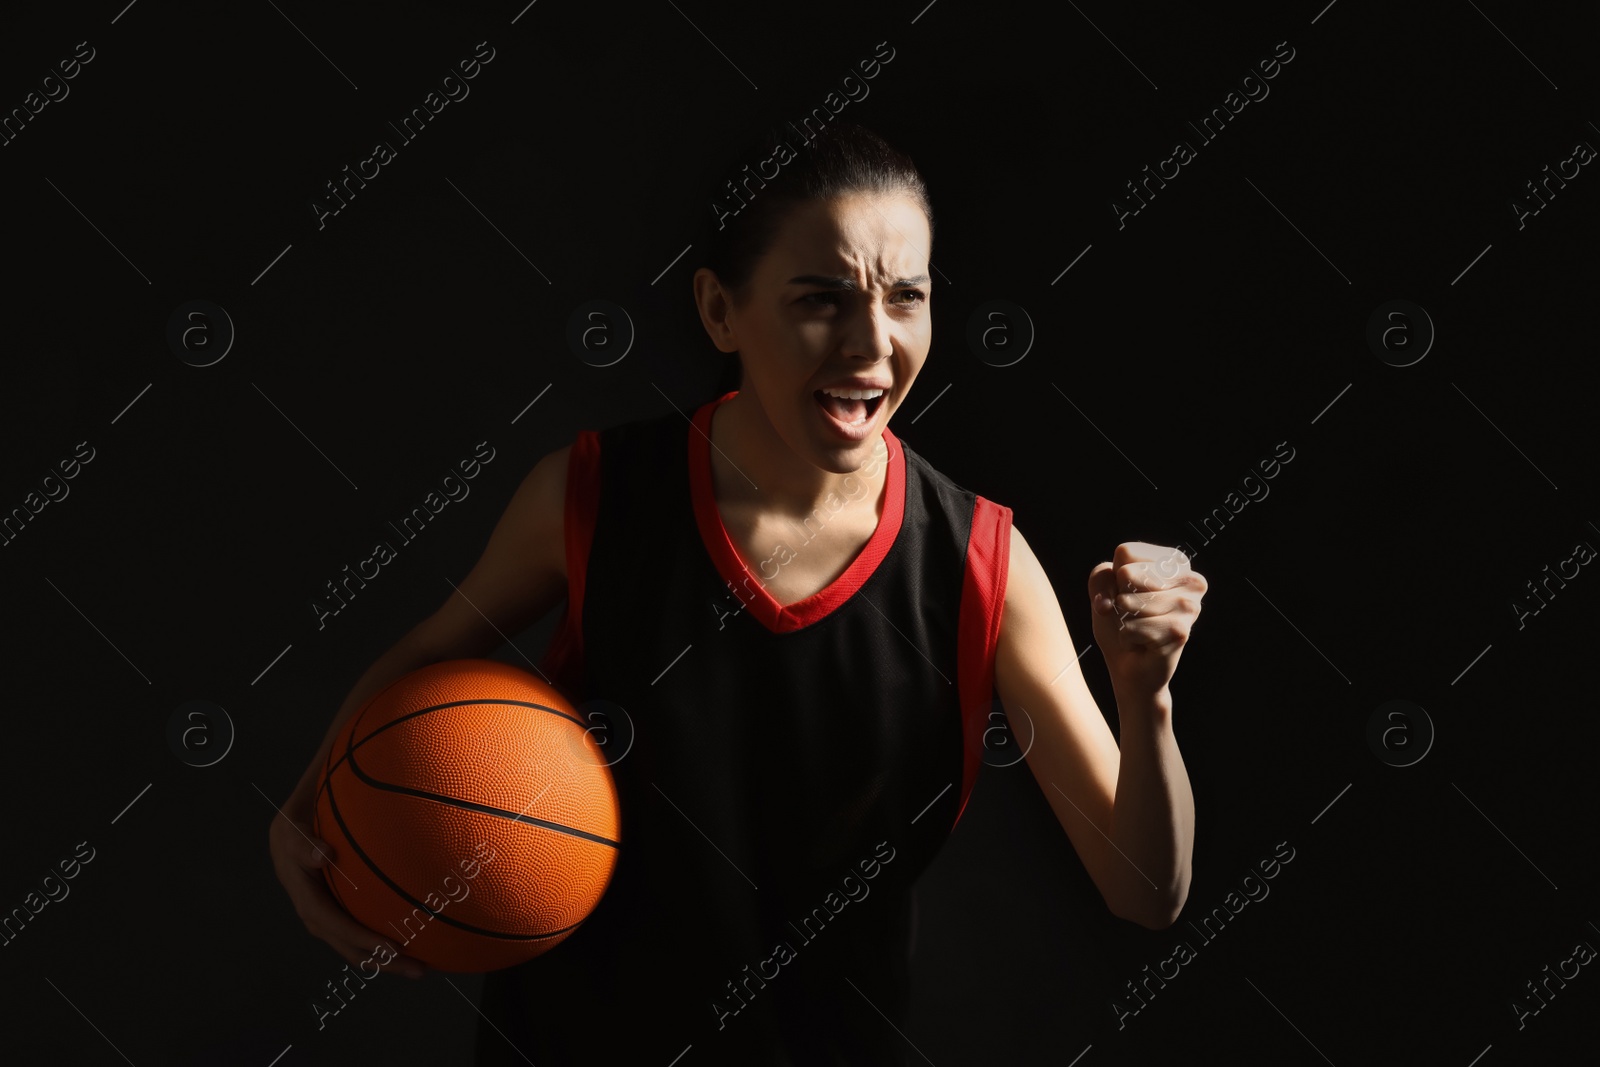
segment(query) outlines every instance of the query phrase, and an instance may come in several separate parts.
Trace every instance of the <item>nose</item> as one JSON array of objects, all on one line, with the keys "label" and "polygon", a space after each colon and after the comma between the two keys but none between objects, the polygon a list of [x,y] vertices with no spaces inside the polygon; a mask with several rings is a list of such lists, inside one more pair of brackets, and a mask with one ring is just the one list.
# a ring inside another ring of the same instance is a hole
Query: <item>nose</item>
[{"label": "nose", "polygon": [[849,318],[845,331],[842,350],[845,356],[874,364],[888,358],[893,354],[892,330],[893,322],[887,309],[874,300],[858,301],[857,310]]}]

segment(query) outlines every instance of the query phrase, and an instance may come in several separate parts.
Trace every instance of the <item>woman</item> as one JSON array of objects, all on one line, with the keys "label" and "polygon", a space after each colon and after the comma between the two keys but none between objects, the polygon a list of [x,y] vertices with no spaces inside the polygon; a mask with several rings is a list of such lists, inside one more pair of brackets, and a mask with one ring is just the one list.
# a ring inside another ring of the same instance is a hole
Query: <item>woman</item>
[{"label": "woman", "polygon": [[[929,355],[932,217],[924,184],[912,163],[868,130],[835,122],[798,149],[779,145],[736,199],[723,198],[706,264],[693,275],[700,320],[719,350],[738,355],[739,387],[701,406],[594,432],[541,459],[518,490],[461,590],[377,661],[352,691],[271,833],[276,868],[308,928],[353,963],[389,939],[354,922],[326,892],[311,824],[318,772],[342,721],[388,681],[432,661],[485,655],[567,598],[567,614],[543,668],[576,701],[603,699],[626,710],[632,745],[612,766],[622,800],[624,843],[610,888],[587,923],[544,957],[486,976],[477,1063],[660,1062],[766,1064],[911,1062],[904,1026],[913,926],[912,885],[953,829],[973,787],[993,696],[1033,731],[1028,763],[1112,913],[1153,929],[1172,924],[1188,891],[1193,801],[1172,731],[1169,681],[1207,585],[1177,550],[1128,542],[1089,574],[1095,637],[1112,676],[1123,731],[1120,750],[1083,680],[1072,640],[1043,569],[1004,508],[950,482],[888,429]],[[417,962],[401,955],[390,967],[409,974]]]}]

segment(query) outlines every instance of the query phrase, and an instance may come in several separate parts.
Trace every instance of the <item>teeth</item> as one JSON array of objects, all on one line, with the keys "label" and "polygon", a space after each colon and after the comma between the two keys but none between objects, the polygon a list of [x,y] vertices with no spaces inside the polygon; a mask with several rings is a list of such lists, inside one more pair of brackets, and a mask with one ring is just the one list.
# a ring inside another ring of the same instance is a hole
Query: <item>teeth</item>
[{"label": "teeth", "polygon": [[884,389],[869,389],[865,390],[855,389],[825,388],[820,391],[825,394],[847,399],[871,399],[883,395]]}]

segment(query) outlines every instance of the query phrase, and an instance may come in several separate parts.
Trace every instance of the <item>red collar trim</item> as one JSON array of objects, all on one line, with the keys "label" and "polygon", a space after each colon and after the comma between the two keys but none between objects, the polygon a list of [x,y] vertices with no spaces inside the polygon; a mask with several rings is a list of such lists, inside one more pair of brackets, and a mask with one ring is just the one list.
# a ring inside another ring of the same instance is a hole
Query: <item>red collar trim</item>
[{"label": "red collar trim", "polygon": [[[788,632],[816,623],[853,596],[873,573],[894,542],[903,522],[905,495],[905,473],[901,445],[886,425],[882,432],[888,455],[884,510],[870,540],[845,571],[827,587],[791,605],[781,605],[766,589],[762,570],[774,575],[778,560],[760,561],[750,568],[739,555],[722,522],[713,493],[709,437],[713,411],[737,393],[737,389],[701,406],[695,413],[688,435],[688,456],[692,505],[703,544],[728,587],[726,609],[731,616],[746,608],[771,632]],[[796,554],[805,552],[804,544],[787,545]]]}]

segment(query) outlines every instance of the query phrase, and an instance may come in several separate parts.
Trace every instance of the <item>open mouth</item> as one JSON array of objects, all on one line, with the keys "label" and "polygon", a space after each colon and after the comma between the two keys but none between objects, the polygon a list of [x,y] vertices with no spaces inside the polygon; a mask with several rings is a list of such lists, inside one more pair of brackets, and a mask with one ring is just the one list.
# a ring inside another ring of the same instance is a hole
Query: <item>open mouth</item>
[{"label": "open mouth", "polygon": [[848,399],[832,396],[819,389],[814,392],[813,396],[823,411],[844,426],[857,426],[862,425],[874,418],[887,393],[881,393],[877,396],[869,399]]}]

